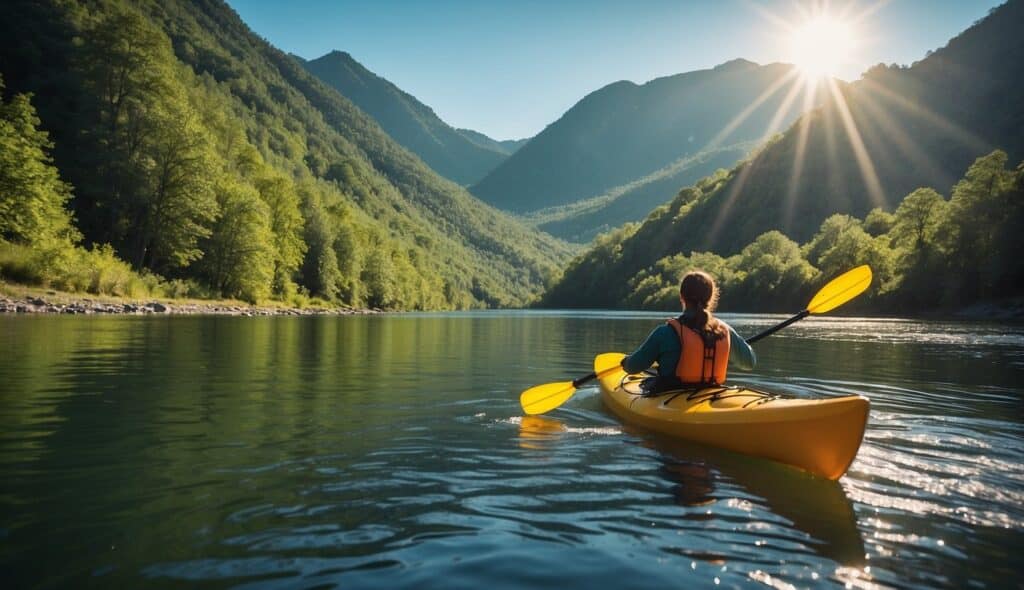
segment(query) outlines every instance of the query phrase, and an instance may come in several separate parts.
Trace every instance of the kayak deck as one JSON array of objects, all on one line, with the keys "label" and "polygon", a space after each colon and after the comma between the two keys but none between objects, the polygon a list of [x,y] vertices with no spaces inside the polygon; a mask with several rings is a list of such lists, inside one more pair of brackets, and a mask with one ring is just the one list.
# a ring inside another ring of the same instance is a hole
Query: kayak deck
[{"label": "kayak deck", "polygon": [[865,396],[854,395],[822,400],[795,399],[747,388],[721,386],[665,392],[652,396],[645,395],[640,388],[641,381],[650,375],[627,375],[623,369],[600,376],[603,403],[616,414],[626,421],[664,434],[788,464],[831,480],[840,478],[854,460],[862,440],[868,416],[869,401]]}]

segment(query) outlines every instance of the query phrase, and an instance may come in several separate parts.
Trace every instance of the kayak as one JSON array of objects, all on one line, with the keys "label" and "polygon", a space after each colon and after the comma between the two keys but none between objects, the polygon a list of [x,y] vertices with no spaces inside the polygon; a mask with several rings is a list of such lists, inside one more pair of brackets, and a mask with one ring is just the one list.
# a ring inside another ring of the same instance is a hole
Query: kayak
[{"label": "kayak", "polygon": [[[869,400],[860,394],[820,400],[798,399],[739,386],[718,386],[671,391],[649,396],[643,393],[639,384],[650,374],[631,375],[619,368],[599,374],[602,399],[607,407],[625,421],[670,436],[784,463],[831,480],[839,479],[853,462],[862,441],[869,410]],[[612,366],[609,354],[601,356],[604,366]],[[616,354],[618,360],[625,356]]]}]

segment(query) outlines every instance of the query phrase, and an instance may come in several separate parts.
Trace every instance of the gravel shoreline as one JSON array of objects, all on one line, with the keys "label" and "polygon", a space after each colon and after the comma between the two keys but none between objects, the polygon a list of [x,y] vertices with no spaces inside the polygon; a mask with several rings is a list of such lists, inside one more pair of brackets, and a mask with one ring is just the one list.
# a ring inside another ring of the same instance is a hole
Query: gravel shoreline
[{"label": "gravel shoreline", "polygon": [[324,308],[315,307],[305,308],[250,306],[242,304],[152,301],[140,302],[111,302],[82,297],[67,301],[46,298],[37,296],[20,297],[0,296],[0,313],[29,314],[108,315],[114,314],[125,315],[218,315],[241,316],[276,316],[357,315],[382,313],[380,309]]}]

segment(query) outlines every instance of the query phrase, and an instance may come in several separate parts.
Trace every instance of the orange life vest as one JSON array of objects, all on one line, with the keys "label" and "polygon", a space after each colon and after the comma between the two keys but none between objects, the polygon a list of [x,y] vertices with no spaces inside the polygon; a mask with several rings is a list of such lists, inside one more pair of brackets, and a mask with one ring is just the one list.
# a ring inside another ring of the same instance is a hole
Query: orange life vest
[{"label": "orange life vest", "polygon": [[675,374],[678,379],[684,383],[711,383],[720,384],[725,383],[730,349],[730,338],[727,331],[726,336],[715,340],[713,335],[708,336],[708,341],[698,332],[680,323],[679,319],[670,319],[667,323],[673,327],[680,339],[681,351]]}]

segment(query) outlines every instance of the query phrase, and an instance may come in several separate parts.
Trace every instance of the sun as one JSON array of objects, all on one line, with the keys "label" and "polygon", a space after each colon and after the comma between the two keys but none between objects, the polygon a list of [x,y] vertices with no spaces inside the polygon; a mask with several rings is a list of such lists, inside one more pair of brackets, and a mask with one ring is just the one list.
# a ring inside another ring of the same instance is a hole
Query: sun
[{"label": "sun", "polygon": [[836,77],[844,65],[850,63],[856,44],[855,37],[851,26],[843,21],[824,15],[811,18],[793,30],[789,42],[789,61],[797,66],[806,78],[815,80],[828,77]]}]

